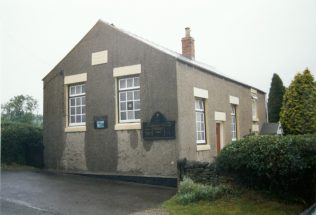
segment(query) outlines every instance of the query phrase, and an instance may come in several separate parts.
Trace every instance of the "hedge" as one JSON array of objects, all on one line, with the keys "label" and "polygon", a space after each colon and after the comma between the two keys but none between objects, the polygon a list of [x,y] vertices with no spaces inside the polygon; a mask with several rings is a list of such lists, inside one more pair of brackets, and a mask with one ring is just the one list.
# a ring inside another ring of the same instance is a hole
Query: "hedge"
[{"label": "hedge", "polygon": [[235,142],[225,147],[216,159],[217,170],[220,174],[232,176],[240,182],[248,186],[253,187],[267,189],[273,192],[285,194],[293,194],[302,198],[308,201],[316,201],[316,134],[312,135],[278,136],[250,136]]},{"label": "hedge", "polygon": [[29,165],[41,168],[43,165],[43,149],[42,132],[42,128],[27,124],[23,123],[11,122],[1,123],[1,162],[7,164],[16,163],[24,165]]}]

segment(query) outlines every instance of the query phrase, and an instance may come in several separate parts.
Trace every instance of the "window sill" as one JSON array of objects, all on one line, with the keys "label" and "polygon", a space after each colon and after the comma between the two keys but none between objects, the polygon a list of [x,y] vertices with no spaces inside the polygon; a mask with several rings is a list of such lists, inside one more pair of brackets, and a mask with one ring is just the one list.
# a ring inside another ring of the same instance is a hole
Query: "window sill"
[{"label": "window sill", "polygon": [[197,145],[197,151],[203,151],[210,150],[210,145],[206,144],[207,145]]},{"label": "window sill", "polygon": [[252,121],[254,122],[258,122],[259,121],[258,117],[252,117]]},{"label": "window sill", "polygon": [[141,123],[139,122],[135,123],[126,123],[116,124],[114,128],[116,130],[140,130],[141,128]]},{"label": "window sill", "polygon": [[65,127],[65,132],[85,132],[86,130],[86,126],[78,126],[74,127]]}]

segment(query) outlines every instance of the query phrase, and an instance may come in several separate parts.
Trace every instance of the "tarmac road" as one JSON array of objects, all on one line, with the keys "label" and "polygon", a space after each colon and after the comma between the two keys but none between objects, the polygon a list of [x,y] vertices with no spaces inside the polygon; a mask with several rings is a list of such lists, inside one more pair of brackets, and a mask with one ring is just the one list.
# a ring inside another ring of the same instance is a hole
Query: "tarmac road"
[{"label": "tarmac road", "polygon": [[[91,214],[96,215],[100,214],[105,215],[124,215],[133,213],[138,214],[160,206],[162,202],[172,197],[176,192],[176,188],[163,187],[114,181],[98,178],[84,176],[64,174],[58,174],[41,171],[6,171],[1,173],[1,214],[4,215],[50,215],[54,214],[63,215],[72,215]],[[157,209],[152,210],[157,212]]]}]

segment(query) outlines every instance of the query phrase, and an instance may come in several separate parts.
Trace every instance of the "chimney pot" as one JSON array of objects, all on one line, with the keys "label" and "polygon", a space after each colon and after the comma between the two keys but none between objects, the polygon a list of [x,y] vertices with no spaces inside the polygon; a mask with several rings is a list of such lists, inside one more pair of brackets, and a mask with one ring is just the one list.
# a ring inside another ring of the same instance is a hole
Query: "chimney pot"
[{"label": "chimney pot", "polygon": [[185,30],[185,37],[181,39],[182,43],[182,55],[188,58],[193,59],[195,58],[195,51],[194,42],[194,38],[191,37],[190,32],[191,31],[189,27],[186,27]]},{"label": "chimney pot", "polygon": [[185,35],[186,37],[190,37],[190,29],[191,28],[187,27],[185,29]]}]

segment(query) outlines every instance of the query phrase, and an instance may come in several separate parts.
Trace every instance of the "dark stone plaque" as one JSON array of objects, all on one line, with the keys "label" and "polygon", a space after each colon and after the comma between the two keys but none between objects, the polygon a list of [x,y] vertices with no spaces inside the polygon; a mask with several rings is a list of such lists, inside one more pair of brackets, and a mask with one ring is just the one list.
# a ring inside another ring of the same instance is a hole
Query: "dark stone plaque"
[{"label": "dark stone plaque", "polygon": [[94,128],[97,129],[104,129],[108,127],[107,118],[107,116],[95,116],[94,119]]},{"label": "dark stone plaque", "polygon": [[142,124],[143,132],[143,139],[146,140],[155,140],[170,139],[174,139],[176,138],[175,131],[175,121],[167,121],[163,114],[159,113],[161,112],[156,112],[152,117],[150,122],[145,122]]}]

